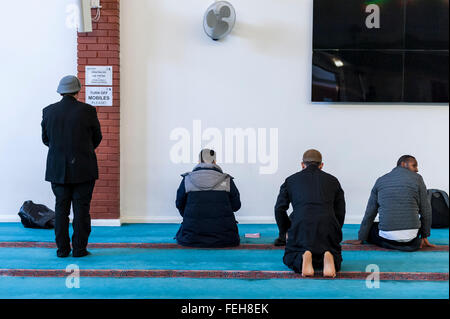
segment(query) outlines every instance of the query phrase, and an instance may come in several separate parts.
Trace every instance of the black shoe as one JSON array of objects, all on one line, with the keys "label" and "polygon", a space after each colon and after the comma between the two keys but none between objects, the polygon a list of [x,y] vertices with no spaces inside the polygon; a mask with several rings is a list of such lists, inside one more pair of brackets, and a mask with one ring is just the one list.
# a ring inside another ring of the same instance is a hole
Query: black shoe
[{"label": "black shoe", "polygon": [[71,251],[70,250],[68,251],[59,251],[58,249],[57,253],[57,257],[61,258],[65,258],[69,256]]},{"label": "black shoe", "polygon": [[282,238],[278,237],[280,238],[278,238],[274,241],[274,245],[277,246],[286,246],[286,240]]},{"label": "black shoe", "polygon": [[85,250],[80,252],[74,253],[73,252],[73,257],[77,258],[84,257],[92,254],[89,251]]}]

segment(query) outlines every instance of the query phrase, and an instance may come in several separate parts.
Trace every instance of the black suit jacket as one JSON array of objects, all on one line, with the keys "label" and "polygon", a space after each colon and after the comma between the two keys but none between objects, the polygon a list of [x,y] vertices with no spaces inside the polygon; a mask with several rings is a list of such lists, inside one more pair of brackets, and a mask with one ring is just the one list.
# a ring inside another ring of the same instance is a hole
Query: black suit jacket
[{"label": "black suit jacket", "polygon": [[[275,207],[275,216],[281,234],[288,232],[288,236],[286,252],[292,252],[309,250],[314,254],[315,252],[322,253],[327,250],[333,253],[340,253],[340,243],[342,239],[342,228],[346,214],[344,193],[338,180],[333,176],[324,172],[314,165],[310,166],[286,179],[285,183],[281,186]],[[287,215],[287,211],[291,203],[293,207],[293,212],[289,218]]]},{"label": "black suit jacket", "polygon": [[46,181],[59,184],[70,184],[81,183],[98,179],[98,165],[95,150],[99,145],[102,139],[100,124],[97,115],[96,109],[89,105],[78,101],[73,97],[69,96],[65,96],[60,102],[50,105],[43,110],[42,131],[42,142],[49,147],[46,172]]}]

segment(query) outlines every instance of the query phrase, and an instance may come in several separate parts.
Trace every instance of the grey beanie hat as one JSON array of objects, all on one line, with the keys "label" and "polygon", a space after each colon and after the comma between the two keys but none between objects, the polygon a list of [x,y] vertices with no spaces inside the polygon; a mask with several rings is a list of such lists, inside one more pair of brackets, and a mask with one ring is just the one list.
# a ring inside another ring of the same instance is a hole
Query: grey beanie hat
[{"label": "grey beanie hat", "polygon": [[214,150],[208,149],[204,149],[200,152],[199,157],[199,161],[202,163],[212,164],[216,159],[216,153]]},{"label": "grey beanie hat", "polygon": [[66,77],[62,78],[57,89],[57,93],[62,94],[78,93],[81,89],[81,83],[79,79],[75,76],[64,76]]}]

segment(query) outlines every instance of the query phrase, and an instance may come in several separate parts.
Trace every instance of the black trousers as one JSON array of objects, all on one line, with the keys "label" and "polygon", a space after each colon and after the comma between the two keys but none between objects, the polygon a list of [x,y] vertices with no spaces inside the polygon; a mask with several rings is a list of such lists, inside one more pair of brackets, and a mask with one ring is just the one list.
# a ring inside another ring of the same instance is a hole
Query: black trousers
[{"label": "black trousers", "polygon": [[400,242],[389,240],[379,236],[379,223],[375,222],[371,227],[367,241],[368,242],[383,248],[404,251],[416,251],[420,249],[421,241],[419,235],[414,239],[408,242]]},{"label": "black trousers", "polygon": [[73,234],[72,239],[73,255],[77,255],[85,253],[87,248],[88,240],[91,231],[90,204],[96,180],[78,184],[58,184],[52,183],[52,188],[53,192],[56,197],[55,214],[55,239],[58,250],[58,254],[63,254],[71,252],[69,232],[69,222],[70,208],[72,204],[74,216],[73,223]]}]

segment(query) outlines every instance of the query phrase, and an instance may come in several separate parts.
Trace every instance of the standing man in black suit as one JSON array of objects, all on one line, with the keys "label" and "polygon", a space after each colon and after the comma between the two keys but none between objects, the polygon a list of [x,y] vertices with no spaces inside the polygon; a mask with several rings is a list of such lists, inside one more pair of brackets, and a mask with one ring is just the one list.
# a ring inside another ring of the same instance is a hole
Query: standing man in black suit
[{"label": "standing man in black suit", "polygon": [[81,89],[81,84],[78,78],[74,76],[68,76],[61,79],[57,92],[63,97],[61,101],[47,107],[43,110],[42,131],[42,142],[49,147],[46,172],[46,181],[51,182],[56,199],[55,211],[56,215],[55,226],[55,232],[58,257],[68,257],[71,251],[69,232],[69,218],[71,203],[74,211],[72,244],[73,248],[73,257],[82,257],[90,254],[87,250],[88,238],[91,232],[90,205],[95,184],[98,177],[98,168],[95,150],[100,144],[102,137],[100,125],[95,108],[77,100],[78,94]]}]

